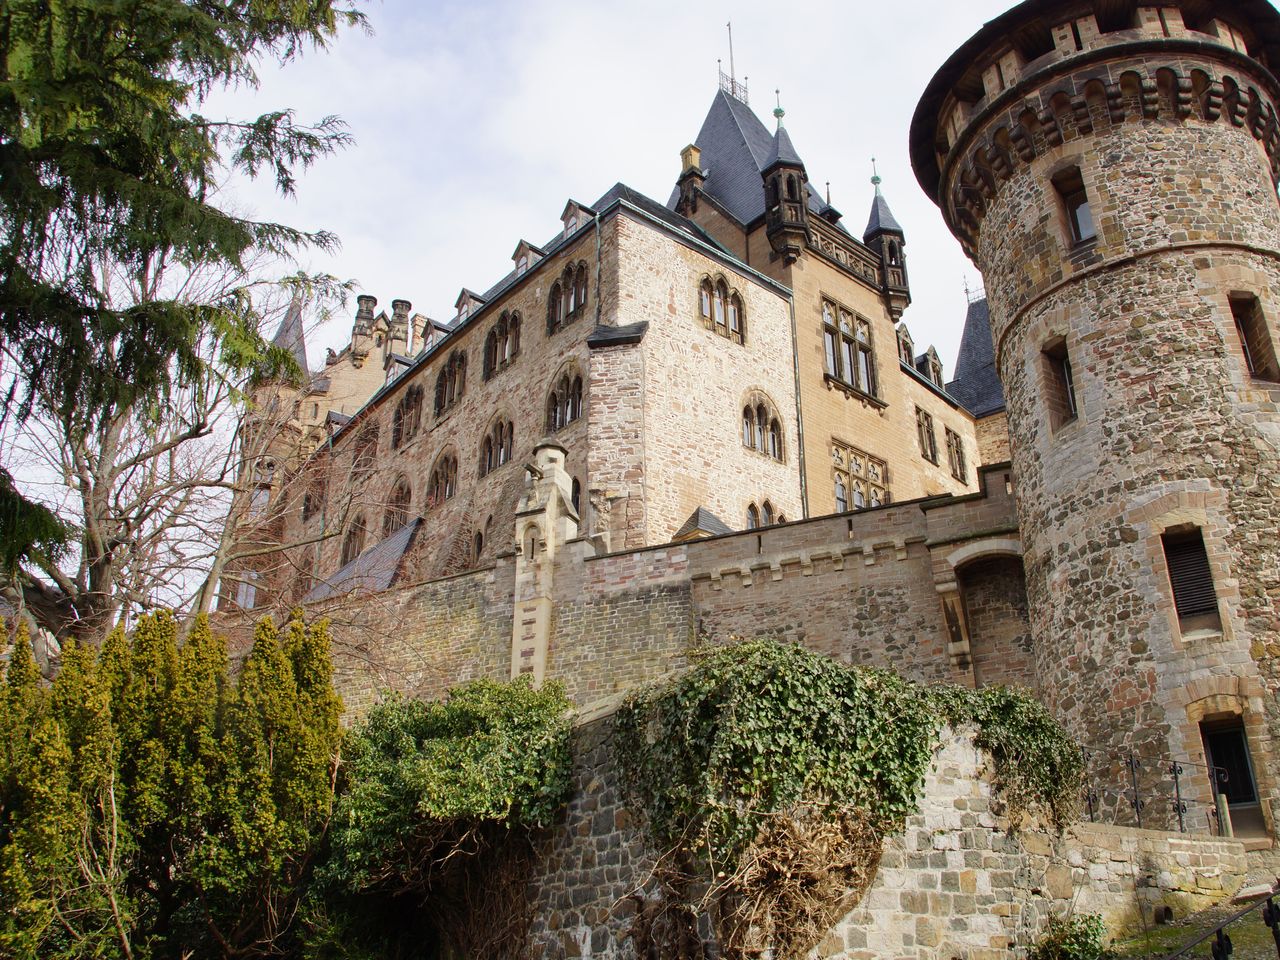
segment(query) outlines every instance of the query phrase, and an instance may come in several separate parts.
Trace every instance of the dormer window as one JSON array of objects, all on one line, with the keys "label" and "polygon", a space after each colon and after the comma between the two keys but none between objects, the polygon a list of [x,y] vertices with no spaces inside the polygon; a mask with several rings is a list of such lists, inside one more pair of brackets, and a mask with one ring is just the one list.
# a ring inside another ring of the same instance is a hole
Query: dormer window
[{"label": "dormer window", "polygon": [[517,276],[523,275],[528,270],[529,264],[529,260],[527,255],[519,258],[516,265],[516,270]]}]

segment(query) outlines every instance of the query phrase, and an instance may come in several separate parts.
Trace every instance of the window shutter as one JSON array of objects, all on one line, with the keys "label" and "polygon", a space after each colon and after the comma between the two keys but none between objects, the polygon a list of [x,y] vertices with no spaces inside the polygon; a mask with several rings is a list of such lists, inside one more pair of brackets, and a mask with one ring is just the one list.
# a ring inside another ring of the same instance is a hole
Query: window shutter
[{"label": "window shutter", "polygon": [[1191,539],[1163,543],[1178,616],[1182,618],[1217,612],[1217,601],[1206,551],[1202,537],[1198,536]]}]

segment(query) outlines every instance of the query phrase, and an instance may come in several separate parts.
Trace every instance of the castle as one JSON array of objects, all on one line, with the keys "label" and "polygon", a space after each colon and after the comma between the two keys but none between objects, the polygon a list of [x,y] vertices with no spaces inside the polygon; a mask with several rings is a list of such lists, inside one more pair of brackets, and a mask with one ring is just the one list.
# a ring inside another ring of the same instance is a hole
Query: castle
[{"label": "castle", "polygon": [[[386,686],[429,697],[475,676],[558,678],[586,711],[682,664],[696,637],[774,633],[850,662],[885,664],[917,679],[1032,688],[1078,736],[1099,778],[1143,787],[1148,824],[1173,821],[1163,773],[1171,759],[1193,765],[1179,797],[1206,811],[1221,787],[1238,834],[1268,847],[1279,811],[1280,660],[1280,331],[1279,120],[1280,15],[1264,0],[1032,0],[986,25],[944,65],[924,93],[911,130],[915,173],[985,277],[987,299],[971,302],[955,376],[948,383],[935,350],[919,352],[901,318],[911,299],[905,236],[878,184],[860,236],[815,188],[779,110],[771,133],[730,78],[723,82],[664,205],[619,184],[589,205],[570,200],[550,241],[517,243],[511,272],[480,294],[463,288],[447,324],[360,296],[350,343],[302,386],[264,385],[258,411],[282,411],[232,515],[244,556],[224,577],[223,615],[309,603],[334,615],[341,681],[356,710]],[[291,311],[276,340],[304,360],[301,315]],[[1098,799],[1113,818],[1132,816],[1120,788]]]}]

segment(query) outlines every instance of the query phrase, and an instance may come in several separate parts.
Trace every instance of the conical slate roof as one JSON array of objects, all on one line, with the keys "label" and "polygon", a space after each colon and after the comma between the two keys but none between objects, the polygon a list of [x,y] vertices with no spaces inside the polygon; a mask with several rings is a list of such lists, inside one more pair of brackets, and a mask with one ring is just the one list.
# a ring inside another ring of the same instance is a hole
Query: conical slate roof
[{"label": "conical slate roof", "polygon": [[274,345],[289,351],[297,362],[304,376],[308,373],[304,328],[302,318],[300,301],[294,300],[290,305],[272,341]]},{"label": "conical slate roof", "polygon": [[865,240],[878,233],[887,232],[893,232],[904,233],[903,229],[892,213],[878,185],[877,184],[868,224],[863,236]]},{"label": "conical slate roof", "polygon": [[763,169],[767,170],[780,163],[790,164],[803,167],[803,162],[799,157],[785,127],[779,126],[774,136],[772,147]]},{"label": "conical slate roof", "polygon": [[975,417],[982,417],[1004,409],[1005,403],[1002,386],[996,371],[993,343],[990,327],[988,301],[984,298],[970,303],[957,359],[954,379],[947,384],[946,390]]}]

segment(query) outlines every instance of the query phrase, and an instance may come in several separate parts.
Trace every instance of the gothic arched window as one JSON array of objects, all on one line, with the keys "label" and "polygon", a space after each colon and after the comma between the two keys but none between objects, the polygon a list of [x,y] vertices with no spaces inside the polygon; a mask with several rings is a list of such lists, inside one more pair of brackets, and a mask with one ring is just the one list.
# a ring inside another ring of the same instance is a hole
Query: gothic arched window
[{"label": "gothic arched window", "polygon": [[747,509],[747,529],[757,529],[760,525],[760,514],[756,505],[752,502]]},{"label": "gothic arched window", "polygon": [[512,457],[514,432],[512,422],[499,417],[482,442],[479,463],[479,475],[482,477],[508,462]]},{"label": "gothic arched window", "polygon": [[388,499],[386,512],[384,516],[382,537],[385,538],[403,527],[409,520],[409,512],[411,497],[411,488],[408,479],[402,476],[397,481]]},{"label": "gothic arched window", "polygon": [[755,418],[754,411],[749,405],[743,409],[743,429],[742,433],[744,446],[753,447],[755,432]]},{"label": "gothic arched window", "polygon": [[391,445],[393,449],[397,449],[416,435],[420,426],[423,397],[423,388],[415,384],[407,390],[393,413]]},{"label": "gothic arched window", "polygon": [[841,513],[847,511],[849,506],[847,488],[842,478],[837,476],[835,480],[835,493],[836,511]]},{"label": "gothic arched window", "polygon": [[765,500],[762,507],[762,525],[769,526],[773,525],[775,521],[773,508],[769,500]]},{"label": "gothic arched window", "polygon": [[552,285],[548,297],[548,307],[547,330],[548,334],[554,333],[561,327],[563,320],[563,290],[560,283],[556,282]]},{"label": "gothic arched window", "polygon": [[457,458],[451,453],[446,453],[439,457],[430,475],[428,486],[429,505],[438,505],[453,497],[456,492],[457,480]]},{"label": "gothic arched window", "polygon": [[744,446],[764,454],[779,462],[784,459],[784,447],[781,422],[771,402],[759,394],[754,394],[742,409],[742,439]]},{"label": "gothic arched window", "polygon": [[571,375],[567,373],[561,376],[548,396],[547,407],[547,432],[554,432],[581,418],[583,405],[583,380],[581,375]]},{"label": "gothic arched window", "polygon": [[363,479],[371,474],[375,466],[379,433],[379,427],[377,423],[369,423],[360,431],[355,442],[354,447],[352,470],[352,479],[357,481]]},{"label": "gothic arched window", "polygon": [[437,377],[435,404],[435,414],[438,416],[449,409],[461,399],[465,389],[466,355],[460,348],[451,354]]},{"label": "gothic arched window", "polygon": [[345,566],[358,557],[363,550],[366,533],[366,522],[363,514],[359,514],[352,522],[344,536],[341,557],[341,565]]}]

